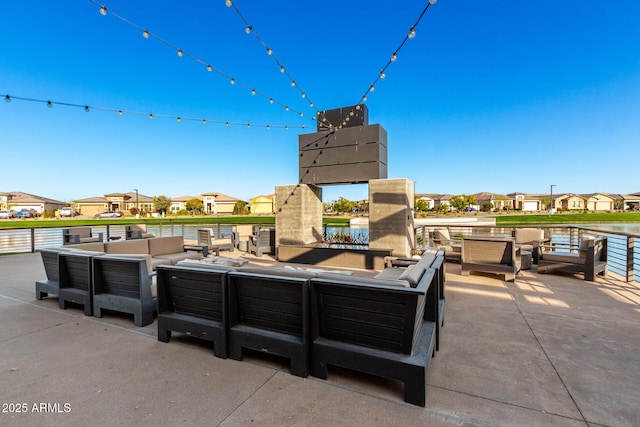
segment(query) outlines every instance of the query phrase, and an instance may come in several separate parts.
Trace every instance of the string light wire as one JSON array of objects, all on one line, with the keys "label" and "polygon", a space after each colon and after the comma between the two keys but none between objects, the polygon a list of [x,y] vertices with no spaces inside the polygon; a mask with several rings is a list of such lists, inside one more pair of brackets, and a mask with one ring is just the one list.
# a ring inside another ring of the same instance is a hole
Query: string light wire
[{"label": "string light wire", "polygon": [[117,113],[120,117],[125,114],[146,116],[152,120],[156,118],[169,118],[175,120],[179,123],[182,121],[191,121],[200,122],[204,125],[209,123],[218,124],[222,124],[227,127],[232,126],[244,126],[248,128],[252,127],[264,128],[268,130],[275,128],[287,130],[290,129],[304,129],[305,125],[296,126],[286,125],[277,125],[241,122],[236,122],[212,119],[207,119],[172,115],[168,114],[157,114],[131,110],[91,106],[87,104],[79,104],[49,100],[38,99],[11,95],[7,94],[0,94],[0,97],[3,97],[7,103],[17,100],[44,104],[51,108],[54,106],[61,106],[77,108],[82,108],[86,113],[92,110]]},{"label": "string light wire", "polygon": [[[296,113],[300,117],[304,116],[303,112],[289,107],[288,105],[262,92],[257,90],[252,86],[237,80],[231,75],[213,66],[209,63],[181,48],[143,27],[116,13],[109,9],[104,5],[95,0],[89,0],[91,3],[100,7],[100,14],[104,16],[111,15],[132,27],[142,32],[144,38],[153,38],[175,51],[178,56],[188,58],[206,67],[209,72],[213,71],[222,76],[232,84],[240,86],[250,91],[252,95],[257,95],[268,100],[271,104],[275,104],[281,106],[287,111]],[[315,120],[315,115],[309,119]]]}]

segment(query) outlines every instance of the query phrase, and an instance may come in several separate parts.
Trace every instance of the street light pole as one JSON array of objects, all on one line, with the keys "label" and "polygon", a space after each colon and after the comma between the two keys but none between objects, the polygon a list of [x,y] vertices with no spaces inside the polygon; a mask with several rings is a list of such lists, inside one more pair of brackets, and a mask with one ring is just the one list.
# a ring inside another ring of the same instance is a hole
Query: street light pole
[{"label": "street light pole", "polygon": [[550,205],[549,214],[550,216],[553,212],[553,187],[557,185],[550,185]]}]

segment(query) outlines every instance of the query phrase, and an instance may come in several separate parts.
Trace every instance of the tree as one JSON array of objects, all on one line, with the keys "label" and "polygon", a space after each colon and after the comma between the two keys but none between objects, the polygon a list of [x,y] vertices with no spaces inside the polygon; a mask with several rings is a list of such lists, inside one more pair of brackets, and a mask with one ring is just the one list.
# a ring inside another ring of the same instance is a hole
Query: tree
[{"label": "tree", "polygon": [[243,215],[248,213],[247,203],[243,201],[237,201],[234,206],[233,213],[235,215]]},{"label": "tree", "polygon": [[429,209],[429,203],[425,200],[418,197],[416,197],[415,200],[414,205],[415,211],[420,212],[427,212]]},{"label": "tree", "polygon": [[349,200],[343,197],[341,197],[336,201],[332,202],[333,211],[337,213],[348,213],[352,212],[353,208],[357,207],[357,203]]},{"label": "tree", "polygon": [[158,195],[160,196],[155,196],[152,198],[152,202],[154,207],[154,210],[159,213],[165,213],[165,214],[169,211],[171,204],[171,199],[164,195]]},{"label": "tree", "polygon": [[462,194],[457,196],[452,197],[450,201],[450,205],[460,212],[463,212],[466,207],[477,203],[475,196]]},{"label": "tree", "polygon": [[185,206],[188,212],[189,211],[192,215],[197,214],[198,214],[204,211],[204,205],[202,200],[195,198],[193,198],[186,202]]}]

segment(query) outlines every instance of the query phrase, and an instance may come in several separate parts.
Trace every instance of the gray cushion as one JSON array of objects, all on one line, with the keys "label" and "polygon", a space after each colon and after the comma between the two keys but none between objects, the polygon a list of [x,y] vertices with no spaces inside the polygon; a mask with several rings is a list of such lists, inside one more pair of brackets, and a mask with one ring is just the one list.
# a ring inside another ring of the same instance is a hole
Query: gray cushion
[{"label": "gray cushion", "polygon": [[[278,268],[245,267],[238,269],[239,272],[255,274],[275,276],[286,277],[303,278],[308,279],[316,277],[316,273],[302,270],[297,270]],[[341,277],[345,277],[344,275],[340,275]]]},{"label": "gray cushion", "polygon": [[406,280],[411,286],[415,288],[417,286],[425,271],[425,268],[421,265],[413,265],[404,270],[404,272],[400,275],[399,280]]},{"label": "gray cushion", "polygon": [[322,279],[336,281],[348,284],[363,285],[376,285],[387,286],[406,287],[410,287],[410,283],[405,280],[397,280],[380,278],[376,278],[356,276],[348,276],[332,273],[318,273],[317,278]]}]

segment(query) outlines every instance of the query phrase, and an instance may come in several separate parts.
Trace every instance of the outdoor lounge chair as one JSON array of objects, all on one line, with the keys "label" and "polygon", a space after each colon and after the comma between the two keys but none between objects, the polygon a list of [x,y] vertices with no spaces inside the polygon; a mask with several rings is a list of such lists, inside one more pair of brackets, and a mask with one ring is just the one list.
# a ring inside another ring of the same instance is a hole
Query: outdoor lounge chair
[{"label": "outdoor lounge chair", "polygon": [[462,260],[461,275],[468,276],[471,271],[504,275],[504,281],[515,281],[515,277],[521,268],[521,252],[520,248],[516,247],[514,238],[486,237],[468,237],[463,239],[462,248]]},{"label": "outdoor lounge chair", "polygon": [[197,229],[198,245],[208,246],[209,250],[216,248],[219,250],[227,250],[233,253],[234,249],[233,242],[231,238],[216,238],[212,230],[208,229]]},{"label": "outdoor lounge chair", "polygon": [[96,255],[102,255],[102,253],[91,252],[87,251],[62,251],[58,253],[59,273],[59,305],[60,309],[66,309],[69,301],[83,306],[85,315],[90,316],[93,314],[92,291],[92,258]]},{"label": "outdoor lounge chair", "polygon": [[545,238],[545,231],[537,228],[517,228],[512,231],[512,237],[514,237],[516,245],[520,246],[521,251],[527,251],[532,253],[532,259],[534,264],[538,264],[538,262],[540,247],[550,243],[550,239]]},{"label": "outdoor lounge chair", "polygon": [[253,225],[243,224],[245,225],[238,225],[234,227],[234,231],[232,233],[232,239],[234,248],[244,252],[248,252],[248,244],[250,236],[253,234]]},{"label": "outdoor lounge chair", "polygon": [[312,273],[300,271],[291,272],[280,269],[267,269],[252,267],[228,274],[229,358],[242,361],[242,350],[246,348],[289,358],[291,362],[291,374],[302,377],[307,377],[309,372],[309,290],[308,280],[316,275]]},{"label": "outdoor lounge chair", "polygon": [[136,239],[140,239],[155,238],[155,234],[147,233],[146,224],[133,224],[131,225],[125,226],[126,240]]},{"label": "outdoor lounge chair", "polygon": [[248,245],[248,252],[253,253],[260,258],[264,254],[271,254],[275,253],[275,231],[271,228],[258,228],[250,237]]},{"label": "outdoor lounge chair", "polygon": [[445,251],[445,261],[461,263],[461,245],[452,243],[454,242],[451,239],[449,229],[438,229],[433,231],[429,232],[430,246],[439,248],[443,248]]},{"label": "outdoor lounge chair", "polygon": [[226,273],[230,268],[223,266],[209,266],[205,269],[197,266],[160,266],[157,270],[158,300],[158,341],[169,343],[172,332],[184,333],[205,340],[212,342],[215,356],[226,359],[228,355],[227,343],[226,282]]},{"label": "outdoor lounge chair", "polygon": [[583,273],[585,280],[591,281],[595,281],[597,273],[605,277],[607,270],[607,237],[583,236],[579,243],[577,250],[570,248],[564,250],[558,246],[548,246],[543,249],[552,248],[558,250],[541,250],[538,265],[538,273],[558,272],[575,273]]},{"label": "outdoor lounge chair", "polygon": [[111,310],[134,315],[134,325],[142,327],[153,322],[154,314],[157,310],[157,306],[155,294],[155,287],[152,287],[150,275],[150,255],[109,255],[97,256],[93,258],[93,285],[92,289],[93,303],[93,313],[95,317],[102,318],[102,310]]},{"label": "outdoor lounge chair", "polygon": [[59,292],[59,274],[58,255],[59,251],[54,249],[43,249],[40,251],[47,278],[42,280],[35,281],[36,291],[36,299],[40,300],[52,294],[57,296]]},{"label": "outdoor lounge chair", "polygon": [[97,236],[94,236],[90,227],[79,226],[75,227],[66,228],[62,230],[63,234],[63,245],[74,244],[97,242],[103,242],[103,233],[97,233]]}]

